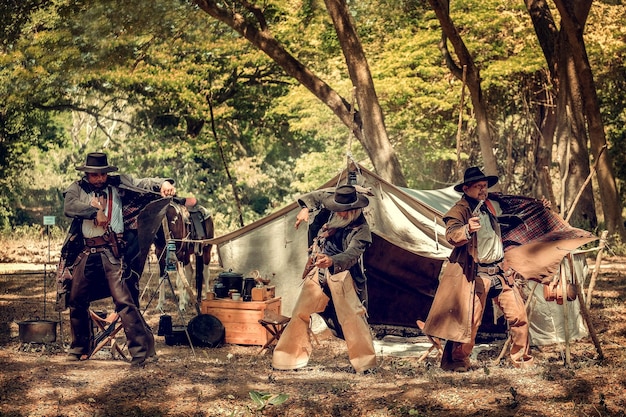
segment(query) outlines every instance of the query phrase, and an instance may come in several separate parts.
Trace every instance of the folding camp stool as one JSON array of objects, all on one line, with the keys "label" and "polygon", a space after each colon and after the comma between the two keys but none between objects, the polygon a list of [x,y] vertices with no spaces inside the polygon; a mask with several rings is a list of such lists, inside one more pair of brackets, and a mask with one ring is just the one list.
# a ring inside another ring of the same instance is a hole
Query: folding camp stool
[{"label": "folding camp stool", "polygon": [[[431,345],[428,349],[418,360],[419,363],[426,359],[433,350],[437,349],[439,355],[443,354],[443,348],[440,339],[435,337],[430,336],[425,334],[425,335],[431,343]],[[417,324],[419,329],[423,332],[424,324],[425,324],[422,320],[417,320]]]},{"label": "folding camp stool", "polygon": [[258,321],[270,334],[271,336],[263,346],[259,352],[260,355],[262,353],[271,346],[275,344],[279,339],[290,320],[290,318],[267,310],[264,313],[264,317]]},{"label": "folding camp stool", "polygon": [[104,316],[92,310],[89,310],[90,317],[94,326],[94,347],[88,359],[90,359],[99,351],[106,346],[109,345],[112,354],[115,359],[116,351],[124,360],[129,361],[128,357],[124,353],[122,347],[116,340],[116,336],[123,328],[121,320],[119,316],[116,312]]}]

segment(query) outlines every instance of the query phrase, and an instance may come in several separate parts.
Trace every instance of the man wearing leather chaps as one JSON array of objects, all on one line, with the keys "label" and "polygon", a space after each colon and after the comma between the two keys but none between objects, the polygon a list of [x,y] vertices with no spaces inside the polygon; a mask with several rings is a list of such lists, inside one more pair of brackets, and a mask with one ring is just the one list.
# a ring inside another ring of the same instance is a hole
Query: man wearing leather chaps
[{"label": "man wearing leather chaps", "polygon": [[[313,348],[309,338],[311,314],[319,312],[333,333],[346,341],[350,363],[357,372],[364,372],[377,367],[376,358],[370,329],[366,319],[367,297],[366,279],[361,260],[362,254],[371,244],[371,233],[362,211],[369,203],[367,197],[358,193],[353,185],[342,185],[333,190],[320,190],[302,196],[299,200],[302,209],[296,219],[296,229],[303,220],[308,222],[309,212],[319,210],[316,220],[320,226],[310,250],[309,260],[306,267],[302,290],[295,305],[290,322],[285,329],[274,350],[272,365],[276,369],[295,369],[307,366]],[[328,216],[320,222],[322,215]]]}]

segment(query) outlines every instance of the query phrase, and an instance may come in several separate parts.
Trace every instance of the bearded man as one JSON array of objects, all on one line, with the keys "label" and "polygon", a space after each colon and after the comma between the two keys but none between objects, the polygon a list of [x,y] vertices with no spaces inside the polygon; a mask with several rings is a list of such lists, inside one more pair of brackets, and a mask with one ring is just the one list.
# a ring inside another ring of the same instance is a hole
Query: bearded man
[{"label": "bearded man", "polygon": [[154,338],[137,305],[138,283],[142,267],[139,254],[137,220],[142,208],[137,196],[148,194],[146,201],[158,197],[173,197],[176,193],[173,180],[164,178],[148,178],[136,179],[127,175],[108,175],[119,168],[108,164],[107,155],[99,152],[88,153],[85,165],[75,167],[85,175],[70,185],[64,193],[64,214],[74,219],[63,247],[58,272],[58,310],[65,309],[65,301],[70,309],[70,324],[72,336],[69,356],[71,360],[84,360],[89,358],[93,348],[93,339],[89,308],[90,302],[110,296],[115,304],[115,311],[119,316],[128,341],[128,349],[132,357],[131,365],[140,366],[155,358]]},{"label": "bearded man", "polygon": [[293,311],[291,320],[275,347],[272,366],[276,369],[294,369],[304,367],[308,362],[312,348],[309,337],[310,314],[319,313],[336,336],[346,340],[351,364],[357,372],[366,372],[376,366],[376,359],[370,330],[366,320],[367,298],[367,284],[361,256],[372,242],[370,229],[362,210],[369,204],[368,198],[357,191],[353,185],[342,185],[333,190],[319,190],[304,195],[298,201],[302,208],[296,219],[296,230],[303,221],[308,222],[310,213],[318,212],[309,230],[309,239],[313,240],[304,274],[304,285]]}]

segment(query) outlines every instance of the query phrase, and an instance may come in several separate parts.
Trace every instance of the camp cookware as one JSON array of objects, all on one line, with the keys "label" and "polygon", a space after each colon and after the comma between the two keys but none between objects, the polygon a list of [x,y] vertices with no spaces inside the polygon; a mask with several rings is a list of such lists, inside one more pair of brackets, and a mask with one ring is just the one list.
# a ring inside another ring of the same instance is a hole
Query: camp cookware
[{"label": "camp cookware", "polygon": [[24,343],[48,343],[55,342],[57,337],[57,321],[47,320],[42,320],[38,319],[32,320],[26,320],[17,323],[19,327],[19,338]]},{"label": "camp cookware", "polygon": [[233,289],[239,291],[237,292],[242,292],[243,278],[243,274],[237,273],[231,270],[220,273],[218,276],[218,282],[220,282],[229,290]]},{"label": "camp cookware", "polygon": [[250,277],[246,277],[243,281],[243,288],[242,297],[243,301],[252,301],[252,291],[256,286],[256,282],[254,278]]},{"label": "camp cookware", "polygon": [[227,298],[229,293],[229,289],[222,283],[221,282],[217,282],[214,287],[214,291],[216,298]]},{"label": "camp cookware", "polygon": [[202,314],[193,318],[188,322],[187,329],[190,337],[195,346],[209,347],[211,348],[220,346],[224,342],[225,336],[225,328],[220,320],[215,316],[208,314]]}]

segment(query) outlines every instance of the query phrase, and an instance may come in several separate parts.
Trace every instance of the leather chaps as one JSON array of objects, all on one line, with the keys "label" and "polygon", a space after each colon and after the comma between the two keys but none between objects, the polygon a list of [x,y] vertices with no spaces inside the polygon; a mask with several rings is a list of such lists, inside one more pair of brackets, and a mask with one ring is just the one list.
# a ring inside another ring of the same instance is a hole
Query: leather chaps
[{"label": "leather chaps", "polygon": [[[319,269],[314,267],[304,279],[303,287],[294,308],[291,319],[281,336],[274,350],[272,361],[272,365],[275,369],[284,370],[303,368],[307,365],[312,352],[312,344],[310,338],[310,326],[311,314],[323,312],[329,302],[329,298],[323,291],[318,278]],[[326,282],[329,288],[339,323],[342,328],[347,345],[349,360],[356,372],[364,372],[377,366],[375,351],[372,336],[366,317],[366,310],[357,296],[351,276],[348,270],[340,273],[329,276]]]}]

